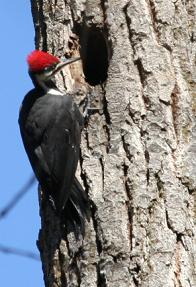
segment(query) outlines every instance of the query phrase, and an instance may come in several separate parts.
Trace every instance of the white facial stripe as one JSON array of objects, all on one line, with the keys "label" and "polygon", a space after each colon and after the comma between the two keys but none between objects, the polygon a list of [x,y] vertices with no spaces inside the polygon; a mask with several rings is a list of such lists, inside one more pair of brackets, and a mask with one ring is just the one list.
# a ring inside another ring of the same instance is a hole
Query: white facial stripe
[{"label": "white facial stripe", "polygon": [[63,92],[62,94],[59,90],[54,89],[50,88],[52,89],[48,89],[47,92],[49,94],[55,95],[58,96],[56,95],[63,96]]},{"label": "white facial stripe", "polygon": [[39,84],[44,90],[45,92],[49,94],[63,96],[63,93],[62,93],[57,89],[47,87],[46,83],[45,82],[49,76],[50,75],[52,75],[52,71],[43,71],[45,72],[35,75],[36,79]]}]

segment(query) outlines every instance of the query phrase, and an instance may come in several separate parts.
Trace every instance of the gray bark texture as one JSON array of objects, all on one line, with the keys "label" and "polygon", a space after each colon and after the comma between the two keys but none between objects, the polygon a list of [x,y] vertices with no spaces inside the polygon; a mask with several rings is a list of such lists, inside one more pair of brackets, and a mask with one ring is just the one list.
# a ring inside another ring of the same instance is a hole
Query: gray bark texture
[{"label": "gray bark texture", "polygon": [[75,56],[82,55],[83,67],[80,61],[70,66],[57,77],[57,84],[65,91],[71,92],[76,102],[81,103],[87,95],[91,97],[91,106],[102,109],[92,112],[82,133],[81,156],[78,168],[78,176],[89,197],[91,208],[91,220],[86,225],[86,234],[84,239],[76,240],[72,233],[66,233],[61,227],[58,220],[47,202],[40,209],[42,223],[38,243],[43,264],[44,280],[47,287],[160,287],[196,287],[196,238],[195,234],[196,214],[196,41],[196,0],[190,0],[71,0],[32,0],[32,10],[35,27],[37,48],[46,50],[58,56]]}]

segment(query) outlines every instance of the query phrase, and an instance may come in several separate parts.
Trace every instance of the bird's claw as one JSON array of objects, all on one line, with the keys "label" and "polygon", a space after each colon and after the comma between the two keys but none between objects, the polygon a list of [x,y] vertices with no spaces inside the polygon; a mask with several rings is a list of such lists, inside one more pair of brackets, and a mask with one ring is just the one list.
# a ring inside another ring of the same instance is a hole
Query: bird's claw
[{"label": "bird's claw", "polygon": [[85,119],[89,117],[91,113],[92,114],[94,112],[98,112],[104,110],[100,107],[92,107],[91,105],[91,101],[92,95],[90,94],[89,93],[86,97],[85,102],[83,114],[83,116]]}]

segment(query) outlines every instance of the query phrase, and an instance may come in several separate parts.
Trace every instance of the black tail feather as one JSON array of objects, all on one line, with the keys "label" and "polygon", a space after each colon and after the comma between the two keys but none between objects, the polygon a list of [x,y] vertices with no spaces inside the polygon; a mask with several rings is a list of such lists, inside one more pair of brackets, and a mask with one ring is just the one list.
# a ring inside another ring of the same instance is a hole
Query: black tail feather
[{"label": "black tail feather", "polygon": [[76,178],[74,178],[74,182],[72,186],[70,195],[68,200],[65,206],[64,210],[62,214],[62,221],[65,222],[66,228],[68,232],[70,231],[74,232],[76,238],[79,238],[80,233],[84,238],[85,234],[85,219],[89,220],[90,218],[90,212],[88,199],[87,195],[83,189],[81,185]]}]

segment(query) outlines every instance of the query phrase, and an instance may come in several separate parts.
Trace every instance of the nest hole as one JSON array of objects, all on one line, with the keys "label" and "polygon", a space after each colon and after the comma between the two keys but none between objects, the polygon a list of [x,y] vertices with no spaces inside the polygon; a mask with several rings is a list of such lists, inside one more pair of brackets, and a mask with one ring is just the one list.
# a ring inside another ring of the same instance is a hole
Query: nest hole
[{"label": "nest hole", "polygon": [[83,29],[82,33],[80,33],[80,43],[81,47],[80,50],[83,66],[83,71],[85,76],[85,80],[91,85],[94,86],[100,84],[101,84],[106,81],[107,77],[109,63],[108,56],[108,49],[106,41],[106,38],[104,34],[104,31],[98,28],[94,27],[92,28],[87,28]]}]

